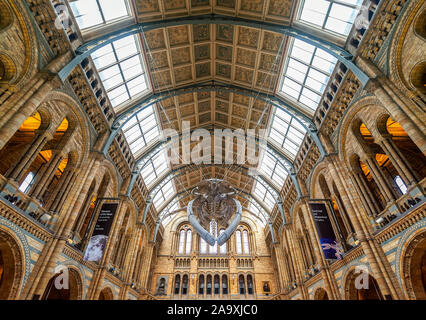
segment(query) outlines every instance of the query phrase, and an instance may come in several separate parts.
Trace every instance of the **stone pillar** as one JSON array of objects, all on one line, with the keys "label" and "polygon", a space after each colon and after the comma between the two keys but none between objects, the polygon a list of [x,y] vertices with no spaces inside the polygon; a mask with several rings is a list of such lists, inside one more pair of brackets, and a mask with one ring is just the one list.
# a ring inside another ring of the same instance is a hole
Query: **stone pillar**
[{"label": "stone pillar", "polygon": [[369,155],[364,160],[368,166],[377,184],[386,200],[387,203],[394,201],[396,197],[392,189],[390,188],[385,176],[382,170],[374,157],[375,156]]},{"label": "stone pillar", "polygon": [[[150,270],[151,263],[153,251],[155,245],[156,244],[150,241],[149,241],[145,248],[144,248],[142,261],[142,265],[140,271],[140,287],[148,291],[148,282],[147,284],[149,270]],[[181,281],[182,283],[182,278]]]},{"label": "stone pillar", "polygon": [[50,183],[56,170],[63,159],[63,156],[61,152],[54,152],[50,160],[42,169],[38,174],[33,188],[30,190],[29,195],[35,198],[40,199]]},{"label": "stone pillar", "polygon": [[390,114],[393,119],[399,123],[423,153],[426,153],[425,135],[423,131],[413,122],[413,118],[419,118],[416,116],[408,117],[405,111],[407,111],[407,108],[401,108],[394,100],[384,88],[380,81],[375,80],[369,87],[374,94],[380,101],[385,108]]},{"label": "stone pillar", "polygon": [[369,216],[376,216],[381,211],[372,194],[367,184],[366,185],[364,174],[361,172],[352,172],[350,176],[353,181],[355,187],[364,206],[367,211]]},{"label": "stone pillar", "polygon": [[56,212],[60,211],[60,209],[67,195],[69,194],[72,187],[76,179],[77,174],[76,173],[75,168],[68,168],[61,179],[61,183],[59,188],[52,194],[48,208],[51,211]]},{"label": "stone pillar", "polygon": [[52,90],[56,88],[60,85],[60,81],[56,78],[54,78],[43,83],[43,84],[21,108],[4,124],[0,130],[0,151],[12,137],[26,119],[33,114],[47,96]]},{"label": "stone pillar", "polygon": [[10,173],[5,175],[17,182],[21,180],[28,169],[34,161],[45,145],[47,141],[52,138],[51,134],[47,132],[36,132],[35,137],[32,142],[24,152],[21,156],[16,166],[12,169]]},{"label": "stone pillar", "polygon": [[382,138],[378,143],[386,153],[389,158],[394,166],[397,170],[403,181],[409,186],[414,184],[417,182],[412,170],[406,160],[395,145],[390,135]]},{"label": "stone pillar", "polygon": [[357,239],[358,239],[370,265],[370,267],[383,295],[391,296],[395,299],[399,299],[402,298],[402,294],[394,273],[391,269],[389,263],[384,255],[383,250],[374,240],[370,234],[371,226],[367,226],[363,214],[354,197],[354,193],[349,191],[352,190],[349,180],[344,178],[344,169],[340,166],[338,158],[335,156],[329,156],[326,159],[330,174],[334,177],[337,188],[342,197],[343,202],[348,211],[348,215],[351,220],[355,230]]}]

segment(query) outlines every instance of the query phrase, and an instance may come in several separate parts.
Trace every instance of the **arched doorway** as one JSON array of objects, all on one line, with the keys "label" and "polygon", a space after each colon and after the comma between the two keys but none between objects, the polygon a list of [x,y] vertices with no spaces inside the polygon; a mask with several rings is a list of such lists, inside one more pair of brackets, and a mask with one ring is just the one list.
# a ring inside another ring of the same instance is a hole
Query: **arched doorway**
[{"label": "arched doorway", "polygon": [[24,266],[23,256],[20,251],[18,244],[13,238],[12,236],[7,233],[0,230],[0,300],[11,300],[17,298],[23,274],[23,264]]},{"label": "arched doorway", "polygon": [[327,291],[326,290],[322,288],[318,288],[315,292],[314,296],[314,300],[329,300]]},{"label": "arched doorway", "polygon": [[[356,273],[353,269],[349,274],[346,279],[345,292],[345,300],[384,300],[383,296],[377,283],[374,277],[364,271],[358,272]],[[363,277],[360,279],[357,277]]]},{"label": "arched doorway", "polygon": [[[63,288],[58,287],[58,283],[62,285],[64,284],[64,279],[66,278],[63,270],[61,273],[57,274],[50,279],[42,298],[42,300],[82,300],[82,282],[80,277],[77,271],[71,268],[69,268],[64,272],[68,272],[69,280],[68,286],[64,286]],[[62,277],[59,279],[57,278]]]},{"label": "arched doorway", "polygon": [[101,291],[99,295],[99,299],[97,300],[114,300],[114,298],[112,290],[108,287],[106,287]]},{"label": "arched doorway", "polygon": [[405,285],[409,299],[414,300],[426,300],[426,232],[422,232],[410,241],[403,255],[402,266],[402,273],[401,278],[405,280]]}]

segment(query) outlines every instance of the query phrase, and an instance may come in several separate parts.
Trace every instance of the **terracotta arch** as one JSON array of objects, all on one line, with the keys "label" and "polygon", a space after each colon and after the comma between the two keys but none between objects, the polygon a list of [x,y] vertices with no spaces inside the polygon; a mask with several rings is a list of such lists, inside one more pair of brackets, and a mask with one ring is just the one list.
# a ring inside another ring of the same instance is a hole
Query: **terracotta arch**
[{"label": "terracotta arch", "polygon": [[98,301],[99,300],[114,300],[114,296],[113,292],[111,288],[107,286],[102,289],[99,295]]},{"label": "terracotta arch", "polygon": [[401,278],[409,299],[414,300],[426,300],[426,230],[423,229],[413,235],[404,246],[406,248],[402,251],[401,258]]},{"label": "terracotta arch", "polygon": [[24,256],[23,251],[17,239],[12,234],[5,230],[0,229],[0,274],[1,272],[0,281],[0,300],[12,300],[18,298],[24,275]]},{"label": "terracotta arch", "polygon": [[0,0],[0,32],[1,32],[8,28],[13,23],[14,17],[10,8],[5,0]]},{"label": "terracotta arch", "polygon": [[329,300],[329,297],[327,292],[324,288],[320,287],[316,289],[314,293],[314,300]]},{"label": "terracotta arch", "polygon": [[56,273],[49,281],[47,285],[44,293],[41,300],[82,300],[83,292],[83,284],[82,277],[80,271],[76,267],[72,266],[67,266],[68,270],[69,280],[69,284],[68,289],[57,289],[55,285],[55,280],[61,275]]},{"label": "terracotta arch", "polygon": [[[357,278],[365,271],[357,272],[355,265],[349,269],[345,276],[343,283],[344,295],[344,300],[382,300],[384,299],[376,280],[371,274],[369,270],[365,274],[365,280],[369,279],[367,282],[361,281]],[[362,284],[366,285],[366,288],[360,287],[362,288],[356,288],[358,281]]]}]

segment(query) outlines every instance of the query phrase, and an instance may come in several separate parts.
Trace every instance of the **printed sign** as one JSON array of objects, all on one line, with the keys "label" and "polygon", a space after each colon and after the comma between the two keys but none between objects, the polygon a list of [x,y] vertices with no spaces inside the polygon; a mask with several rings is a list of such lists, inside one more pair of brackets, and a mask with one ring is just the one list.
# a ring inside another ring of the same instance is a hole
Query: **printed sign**
[{"label": "printed sign", "polygon": [[90,239],[84,256],[84,260],[87,261],[97,262],[101,260],[105,249],[114,218],[118,207],[118,203],[104,203],[101,208],[99,214],[97,222],[92,235]]},{"label": "printed sign", "polygon": [[309,203],[313,217],[313,218],[320,242],[323,253],[326,259],[342,259],[342,255],[343,251],[341,245],[337,240],[328,214],[326,204],[322,203]]}]

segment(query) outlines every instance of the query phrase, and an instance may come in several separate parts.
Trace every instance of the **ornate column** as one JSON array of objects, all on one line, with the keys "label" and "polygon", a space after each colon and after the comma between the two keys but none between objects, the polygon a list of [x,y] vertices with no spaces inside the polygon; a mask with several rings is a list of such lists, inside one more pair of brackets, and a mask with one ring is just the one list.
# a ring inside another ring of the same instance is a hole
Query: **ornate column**
[{"label": "ornate column", "polygon": [[377,142],[382,148],[384,150],[394,166],[405,183],[409,186],[418,182],[413,173],[413,171],[406,160],[395,145],[391,135],[387,135],[381,137]]},{"label": "ornate column", "polygon": [[49,203],[46,207],[51,211],[56,212],[60,211],[60,209],[66,197],[69,193],[75,181],[77,176],[76,169],[69,167],[66,171],[61,179],[60,187],[51,195]]},{"label": "ornate column", "polygon": [[48,163],[42,168],[38,174],[33,188],[30,190],[29,195],[35,198],[40,198],[43,194],[47,188],[54,174],[60,163],[63,159],[63,155],[62,152],[54,151],[52,157]]},{"label": "ornate column", "polygon": [[357,172],[353,171],[350,175],[351,178],[365,209],[367,210],[369,216],[376,216],[381,211],[370,190],[365,181],[364,174],[361,172]]},{"label": "ornate column", "polygon": [[[149,270],[150,270],[151,263],[153,251],[155,244],[154,242],[149,241],[145,248],[144,249],[143,253],[142,264],[140,272],[140,287],[145,290],[148,291],[148,282],[147,284]],[[182,278],[181,281],[182,283]]]},{"label": "ornate column", "polygon": [[35,136],[32,142],[28,147],[23,153],[18,161],[16,166],[5,176],[7,176],[17,182],[21,180],[28,169],[34,161],[45,145],[52,137],[51,133],[44,131],[36,131]]},{"label": "ornate column", "polygon": [[371,171],[372,174],[377,184],[386,200],[387,203],[391,202],[397,199],[396,198],[396,197],[393,190],[390,188],[385,176],[382,170],[379,166],[376,160],[373,155],[367,155],[367,157],[362,161],[365,161]]},{"label": "ornate column", "polygon": [[395,299],[399,299],[403,297],[400,288],[393,272],[391,269],[388,261],[384,255],[383,250],[375,241],[370,233],[371,229],[371,226],[367,226],[366,221],[363,217],[363,213],[361,207],[357,204],[354,193],[349,191],[352,190],[349,180],[345,179],[343,175],[344,171],[339,162],[339,159],[335,156],[328,156],[326,159],[330,174],[334,177],[337,188],[342,197],[342,201],[347,209],[349,218],[350,218],[354,227],[357,239],[359,240],[364,253],[366,256],[374,276],[384,296],[391,296]]}]

